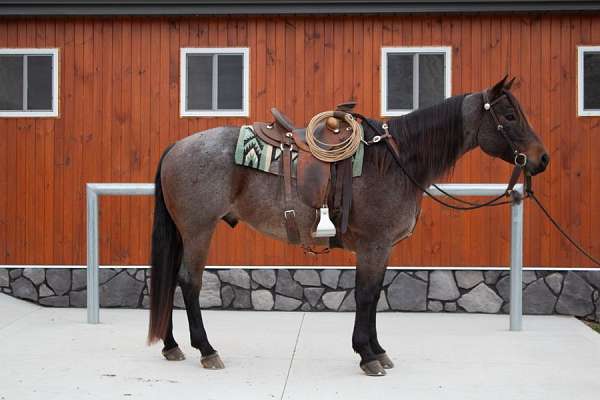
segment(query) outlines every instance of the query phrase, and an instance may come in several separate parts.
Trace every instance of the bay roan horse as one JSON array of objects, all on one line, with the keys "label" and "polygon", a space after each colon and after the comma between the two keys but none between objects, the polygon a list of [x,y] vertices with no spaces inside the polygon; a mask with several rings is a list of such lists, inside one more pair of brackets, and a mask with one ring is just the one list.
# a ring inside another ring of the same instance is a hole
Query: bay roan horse
[{"label": "bay roan horse", "polygon": [[[393,364],[378,341],[376,329],[376,308],[391,248],[412,231],[420,210],[423,193],[405,174],[409,174],[424,189],[450,170],[458,159],[470,150],[480,147],[486,154],[515,163],[514,147],[526,156],[525,172],[534,175],[545,170],[549,160],[546,150],[528,122],[505,77],[490,89],[447,99],[441,103],[388,121],[389,131],[396,139],[405,173],[398,166],[383,141],[366,147],[362,176],[354,179],[352,188],[353,198],[348,228],[342,237],[344,248],[357,254],[357,265],[355,296],[356,308],[352,347],[361,357],[360,367],[369,375],[385,375],[385,368],[392,368]],[[179,141],[166,150],[161,159],[156,176],[155,214],[152,238],[151,305],[149,341],[164,340],[163,355],[169,360],[180,360],[184,358],[172,334],[173,296],[176,284],[180,284],[188,316],[192,347],[200,349],[202,365],[206,368],[219,369],[225,367],[218,354],[209,342],[203,323],[199,303],[199,293],[211,238],[219,221],[224,220],[231,225],[242,220],[258,231],[274,238],[286,240],[286,231],[283,220],[282,182],[281,177],[234,164],[234,153],[240,127],[219,127],[194,134]],[[303,243],[311,243],[315,211],[295,198],[296,218]],[[365,132],[373,126],[382,127],[382,121],[368,120],[372,125],[362,122]]]}]

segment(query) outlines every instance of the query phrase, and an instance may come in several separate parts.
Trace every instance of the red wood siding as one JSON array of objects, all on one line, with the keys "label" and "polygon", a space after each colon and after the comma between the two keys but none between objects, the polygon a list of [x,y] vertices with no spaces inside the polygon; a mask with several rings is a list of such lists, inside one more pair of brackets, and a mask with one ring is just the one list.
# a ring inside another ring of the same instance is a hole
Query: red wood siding
[{"label": "red wood siding", "polygon": [[[151,182],[161,152],[171,141],[214,126],[269,119],[268,109],[276,104],[298,121],[307,121],[312,115],[354,97],[364,115],[380,115],[380,47],[386,46],[452,45],[452,93],[479,91],[507,73],[518,76],[515,92],[548,147],[552,160],[549,171],[535,180],[536,193],[571,233],[595,254],[600,254],[600,156],[600,117],[576,117],[576,45],[600,45],[600,15],[572,16],[484,16],[312,17],[0,19],[0,47],[56,47],[60,49],[60,117],[54,119],[0,118],[0,264],[85,264],[85,182]],[[427,199],[415,236],[397,246],[390,265],[441,266],[494,266],[507,264],[510,237],[508,208],[459,214],[433,205]],[[250,49],[250,118],[179,118],[179,51],[181,47],[222,47],[247,45]],[[101,262],[105,264],[147,264],[152,208],[151,198],[102,198],[101,203]],[[305,257],[300,249],[267,239],[244,226],[232,230],[222,225],[214,236],[209,264],[216,265],[352,265],[355,257],[339,250],[320,257]],[[530,203],[526,204],[525,259],[527,266],[588,266]],[[458,182],[498,182],[507,180],[511,167],[477,151],[460,161],[448,180]]]}]

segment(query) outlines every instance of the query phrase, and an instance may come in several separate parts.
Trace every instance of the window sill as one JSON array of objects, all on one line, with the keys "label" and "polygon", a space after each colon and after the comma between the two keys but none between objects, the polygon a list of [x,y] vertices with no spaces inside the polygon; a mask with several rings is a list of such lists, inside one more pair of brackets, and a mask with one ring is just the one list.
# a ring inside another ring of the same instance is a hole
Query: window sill
[{"label": "window sill", "polygon": [[600,110],[579,110],[578,115],[578,117],[600,117]]},{"label": "window sill", "polygon": [[240,117],[248,117],[249,115],[248,111],[244,111],[242,110],[238,111],[228,110],[221,111],[189,111],[181,112],[180,117]]},{"label": "window sill", "polygon": [[21,111],[0,111],[0,118],[55,118],[59,116],[58,111],[29,111],[25,112]]}]

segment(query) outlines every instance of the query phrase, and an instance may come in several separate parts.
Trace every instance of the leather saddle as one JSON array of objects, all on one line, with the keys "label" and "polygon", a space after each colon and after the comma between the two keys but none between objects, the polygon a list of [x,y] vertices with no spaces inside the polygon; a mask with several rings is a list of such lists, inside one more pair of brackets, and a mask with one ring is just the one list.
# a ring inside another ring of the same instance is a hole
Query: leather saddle
[{"label": "leather saddle", "polygon": [[[271,145],[278,147],[285,143],[285,134],[291,133],[292,142],[298,150],[311,153],[305,138],[306,128],[296,128],[294,123],[278,109],[274,107],[270,110],[276,121],[270,124],[259,122],[255,122],[253,126],[257,131],[259,137]],[[354,101],[336,105],[336,111],[340,112],[339,117],[332,117],[325,123],[320,125],[315,132],[316,139],[326,143],[338,143],[348,138],[351,134],[351,128],[343,118],[344,113],[351,112],[355,105]]]},{"label": "leather saddle", "polygon": [[[292,243],[300,243],[299,233],[295,221],[295,213],[291,204],[292,189],[291,184],[291,151],[298,151],[296,178],[296,191],[301,201],[313,208],[317,209],[328,205],[332,216],[338,227],[338,234],[346,231],[351,203],[352,169],[352,162],[350,158],[333,163],[324,162],[316,158],[311,152],[305,138],[306,128],[297,128],[291,120],[276,108],[271,108],[274,119],[274,123],[254,122],[253,128],[257,136],[268,144],[281,149],[282,155],[286,209],[284,215],[288,232],[288,240]],[[355,106],[356,102],[347,102],[336,106],[337,114],[319,125],[315,130],[314,135],[315,139],[325,143],[338,143],[348,138],[352,133],[352,129],[343,118],[344,114],[352,111]]]}]

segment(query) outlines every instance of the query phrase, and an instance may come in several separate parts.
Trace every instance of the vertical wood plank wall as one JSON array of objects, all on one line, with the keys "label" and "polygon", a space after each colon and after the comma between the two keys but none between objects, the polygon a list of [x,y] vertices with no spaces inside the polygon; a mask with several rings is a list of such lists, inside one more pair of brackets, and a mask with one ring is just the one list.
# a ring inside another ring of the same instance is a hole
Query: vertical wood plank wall
[{"label": "vertical wood plank wall", "polygon": [[[380,47],[388,46],[452,45],[452,94],[482,90],[507,73],[518,77],[514,91],[551,153],[550,170],[535,180],[536,193],[571,233],[595,254],[600,254],[600,117],[576,117],[576,45],[600,45],[600,15],[538,16],[502,16],[293,17],[0,19],[0,47],[58,47],[60,51],[60,118],[0,118],[0,265],[31,264],[85,264],[85,182],[151,182],[160,153],[168,144],[191,133],[220,125],[238,125],[255,120],[269,120],[268,108],[278,105],[296,121],[305,123],[314,114],[345,100],[356,99],[361,113],[378,117],[380,110]],[[437,266],[499,266],[507,264],[510,235],[507,208],[471,212],[467,215],[439,208],[426,199],[415,236],[397,246],[390,265]],[[179,48],[184,47],[222,47],[247,45],[250,49],[250,118],[179,118]],[[152,208],[151,198],[103,198],[101,202],[101,263],[121,265],[147,264]],[[211,265],[353,265],[354,256],[339,250],[320,257],[305,257],[301,250],[267,239],[242,225],[234,230],[222,225],[214,236],[209,261]],[[526,205],[525,262],[528,266],[588,266],[530,203]],[[447,180],[455,182],[502,182],[507,180],[511,167],[476,151],[461,160]]]}]

